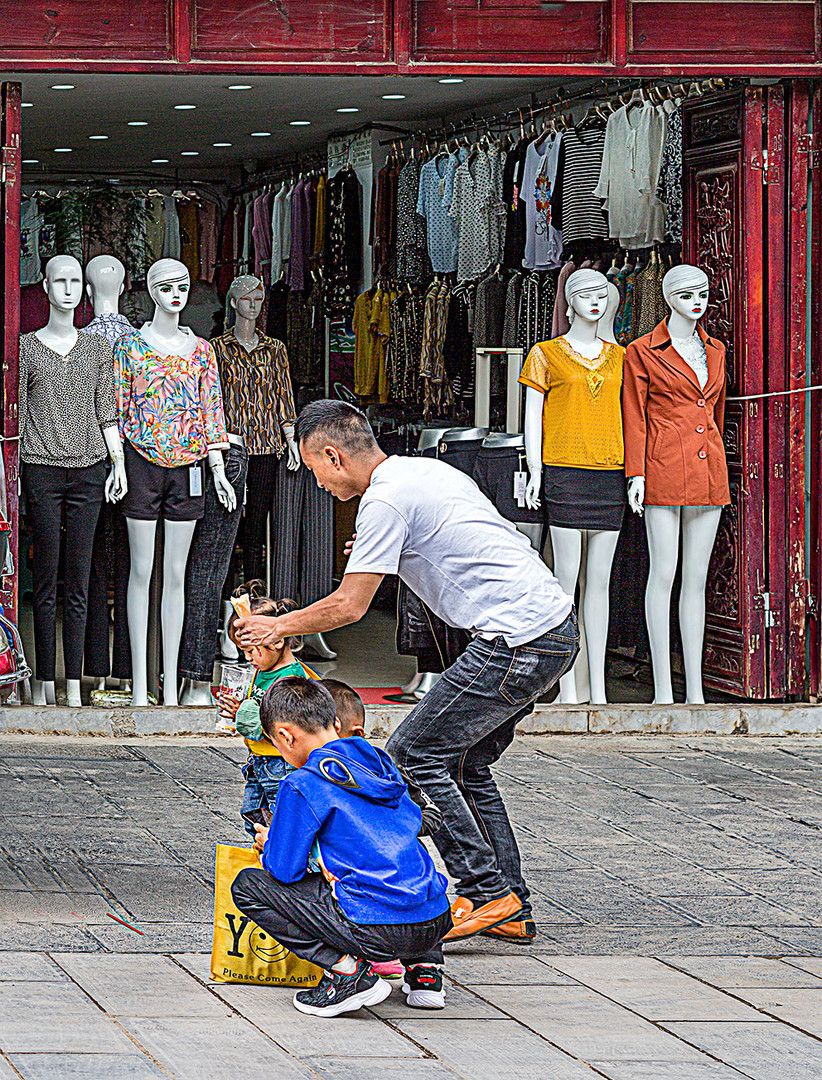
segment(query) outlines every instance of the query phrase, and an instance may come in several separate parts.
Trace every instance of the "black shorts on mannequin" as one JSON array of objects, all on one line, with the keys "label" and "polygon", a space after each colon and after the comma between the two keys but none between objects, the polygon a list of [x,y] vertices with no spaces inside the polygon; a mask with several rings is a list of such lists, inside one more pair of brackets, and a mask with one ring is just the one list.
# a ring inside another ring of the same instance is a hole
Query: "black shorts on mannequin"
[{"label": "black shorts on mannequin", "polygon": [[[204,496],[205,484],[204,469],[202,460],[193,466],[166,467],[157,465],[144,457],[126,440],[124,444],[128,491],[119,504],[120,509],[125,517],[139,520],[157,521],[161,518],[171,521],[192,521],[202,519],[204,512]],[[200,470],[200,495],[191,495],[190,476],[193,467]]]},{"label": "black shorts on mannequin", "polygon": [[502,516],[512,522],[526,524],[541,524],[545,521],[543,508],[530,509],[524,505],[520,506],[514,496],[514,477],[517,472],[527,472],[524,449],[515,447],[508,448],[481,448],[475,458],[473,474],[473,478],[483,493],[496,507]]},{"label": "black shorts on mannequin", "polygon": [[549,526],[600,531],[621,531],[627,503],[627,488],[623,469],[589,469],[566,466],[544,465],[543,470],[543,502],[546,522]]},{"label": "black shorts on mannequin", "polygon": [[475,462],[478,454],[482,447],[482,439],[448,443],[442,441],[433,453],[424,453],[424,456],[434,456],[472,477]]}]

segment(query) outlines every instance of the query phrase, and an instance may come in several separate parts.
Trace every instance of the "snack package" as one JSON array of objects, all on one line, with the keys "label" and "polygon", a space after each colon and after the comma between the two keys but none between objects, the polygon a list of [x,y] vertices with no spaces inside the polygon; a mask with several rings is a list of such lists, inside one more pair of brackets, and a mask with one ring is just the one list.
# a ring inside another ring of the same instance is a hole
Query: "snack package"
[{"label": "snack package", "polygon": [[244,618],[251,615],[250,597],[248,593],[244,593],[237,597],[232,597],[230,601],[238,618]]}]

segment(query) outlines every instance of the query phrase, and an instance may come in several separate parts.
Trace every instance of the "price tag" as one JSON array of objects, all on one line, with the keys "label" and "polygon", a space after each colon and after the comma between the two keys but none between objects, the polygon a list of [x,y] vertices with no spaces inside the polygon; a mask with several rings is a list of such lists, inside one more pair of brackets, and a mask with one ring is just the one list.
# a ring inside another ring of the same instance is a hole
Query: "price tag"
[{"label": "price tag", "polygon": [[202,471],[199,465],[190,466],[189,473],[189,482],[190,496],[197,497],[203,495],[202,475]]},{"label": "price tag", "polygon": [[513,474],[513,496],[519,508],[525,507],[525,495],[528,478],[528,473],[523,471],[518,471]]}]

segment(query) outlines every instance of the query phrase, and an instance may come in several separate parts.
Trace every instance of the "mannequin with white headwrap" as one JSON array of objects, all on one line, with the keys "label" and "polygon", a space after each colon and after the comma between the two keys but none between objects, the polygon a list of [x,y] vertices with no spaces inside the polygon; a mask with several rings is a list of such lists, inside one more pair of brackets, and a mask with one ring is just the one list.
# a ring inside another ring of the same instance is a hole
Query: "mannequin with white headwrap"
[{"label": "mannequin with white headwrap", "polygon": [[[526,386],[525,444],[529,475],[525,501],[530,508],[537,508],[545,481],[546,519],[550,527],[555,575],[567,593],[575,595],[586,550],[584,579],[580,600],[582,648],[572,670],[560,679],[560,702],[574,704],[589,700],[598,704],[606,703],[605,658],[608,632],[610,575],[625,503],[621,423],[619,403],[624,349],[614,341],[612,329],[615,309],[611,285],[602,273],[586,268],[569,275],[564,289],[571,326],[565,336],[534,347],[520,377]],[[552,424],[566,427],[565,449],[577,450],[577,456],[556,456],[547,449]],[[548,484],[571,487],[574,511],[559,507],[549,492]],[[566,395],[573,406],[559,415],[547,403],[550,394]],[[603,483],[616,507],[605,518],[599,505]],[[571,430],[577,424],[596,433],[588,440],[586,431]],[[562,467],[567,460],[581,467]]]},{"label": "mannequin with white headwrap", "polygon": [[[706,578],[723,505],[728,501],[727,470],[721,436],[725,390],[724,346],[699,331],[698,325],[709,304],[709,281],[703,270],[684,264],[669,271],[663,280],[663,294],[672,314],[651,333],[629,345],[625,368],[626,472],[637,471],[628,480],[629,505],[636,514],[644,514],[650,555],[650,568],[645,603],[654,674],[655,704],[673,703],[670,652],[670,599],[681,545],[682,557],[679,614],[686,682],[686,703],[704,703],[702,675]],[[635,452],[629,443],[640,438]]]},{"label": "mannequin with white headwrap", "polygon": [[[161,259],[150,267],[147,276],[147,289],[155,306],[152,320],[144,325],[134,338],[121,339],[117,347],[127,359],[128,342],[141,338],[156,361],[175,358],[182,362],[205,349],[213,357],[209,346],[187,328],[179,327],[179,317],[189,297],[190,277],[186,266],[175,259]],[[148,705],[147,641],[149,606],[149,589],[154,561],[157,518],[148,516],[139,505],[136,510],[124,505],[123,511],[127,520],[131,557],[127,607],[132,658],[133,688],[132,705]],[[164,684],[163,689],[164,705],[178,705],[177,669],[184,616],[184,587],[186,567],[196,520],[172,519],[164,509],[163,590],[161,608]],[[235,493],[225,474],[222,450],[214,449],[206,451],[218,499],[228,510],[236,506]],[[142,468],[142,458],[134,457],[132,461]],[[179,473],[180,469],[168,467],[166,473]],[[150,460],[147,467],[157,469]],[[125,423],[121,410],[121,426]],[[184,467],[186,473],[194,471]]]}]

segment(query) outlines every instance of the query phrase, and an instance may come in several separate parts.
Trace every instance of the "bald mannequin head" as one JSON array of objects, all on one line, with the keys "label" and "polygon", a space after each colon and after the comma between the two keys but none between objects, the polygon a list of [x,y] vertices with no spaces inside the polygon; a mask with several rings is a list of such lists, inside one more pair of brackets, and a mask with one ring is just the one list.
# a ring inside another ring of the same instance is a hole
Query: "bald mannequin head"
[{"label": "bald mannequin head", "polygon": [[43,285],[51,307],[66,311],[76,309],[82,296],[82,284],[83,280],[82,267],[75,257],[67,255],[56,255],[46,263]]},{"label": "bald mannequin head", "polygon": [[117,313],[119,305],[118,301],[124,290],[125,268],[119,259],[109,255],[101,255],[90,260],[86,267],[86,291],[93,305],[95,316],[102,314]]}]

